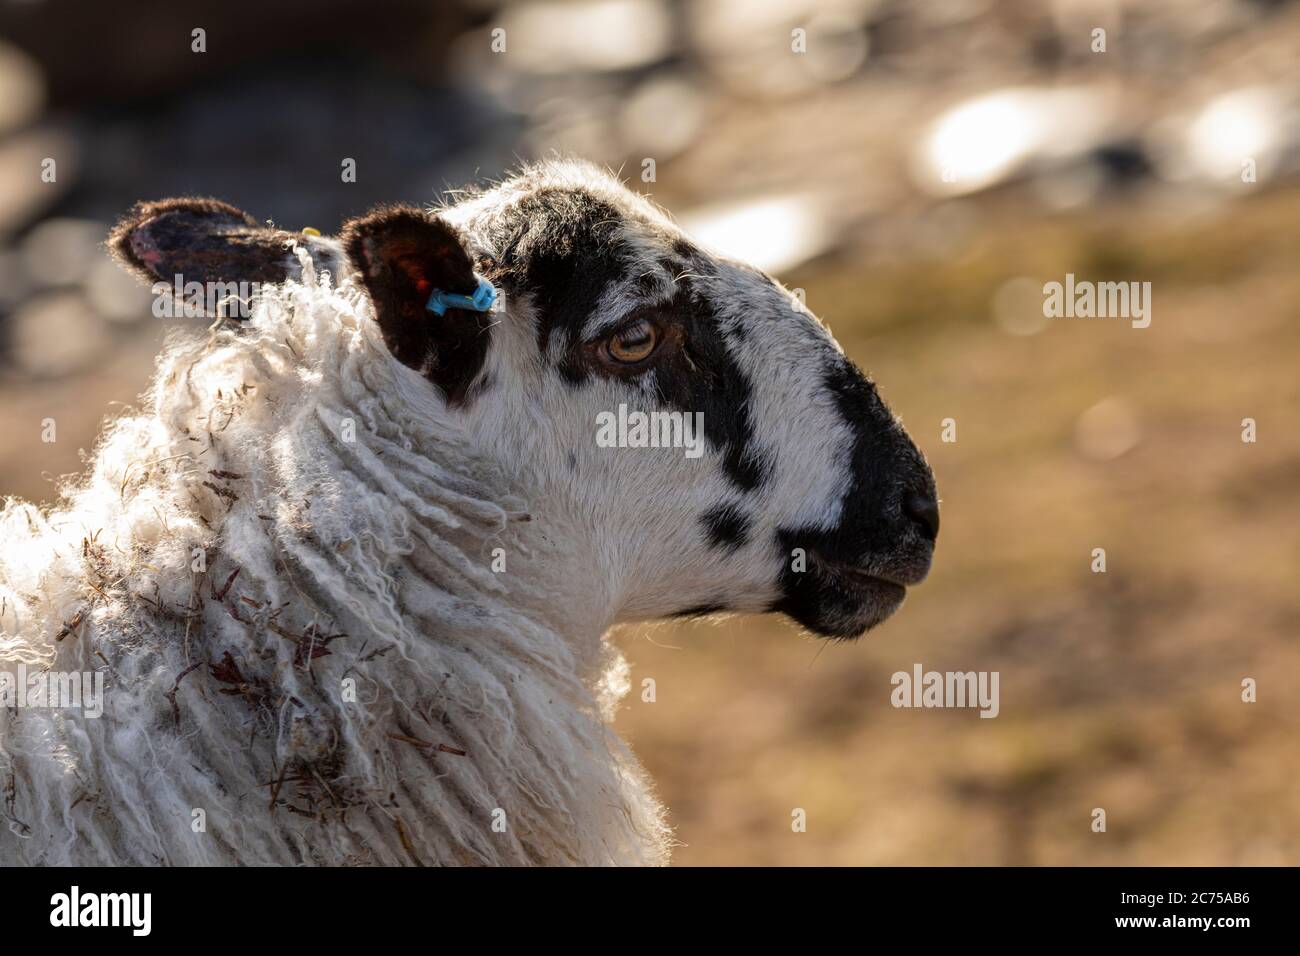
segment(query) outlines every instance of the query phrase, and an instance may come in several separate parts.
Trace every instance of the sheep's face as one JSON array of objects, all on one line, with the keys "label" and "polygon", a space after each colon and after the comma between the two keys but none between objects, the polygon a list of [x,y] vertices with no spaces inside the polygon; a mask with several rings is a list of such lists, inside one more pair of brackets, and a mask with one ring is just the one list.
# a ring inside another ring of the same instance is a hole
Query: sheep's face
[{"label": "sheep's face", "polygon": [[[539,530],[564,543],[603,623],[719,611],[782,611],[820,635],[844,638],[860,634],[889,616],[928,571],[938,526],[934,481],[923,457],[866,379],[819,322],[789,292],[759,270],[706,253],[652,205],[591,166],[547,163],[435,215],[404,207],[385,208],[346,224],[340,248],[368,290],[386,343],[395,358],[423,377],[469,440],[524,483]],[[431,290],[472,293],[477,274],[491,280],[501,295],[493,312],[452,309],[440,318],[425,309]],[[123,254],[146,260],[153,246],[139,240]],[[313,251],[327,259],[341,253],[328,239]]]},{"label": "sheep's face", "polygon": [[[854,637],[890,615],[929,568],[938,521],[933,478],[922,456],[874,390],[817,319],[778,283],[751,267],[706,253],[652,205],[589,165],[548,164],[443,211],[477,272],[497,286],[504,300],[492,314],[459,313],[454,347],[432,352],[420,341],[405,359],[446,396],[450,409],[484,450],[529,481],[534,513],[589,559],[586,568],[615,620],[710,612],[781,610],[823,636]],[[344,245],[380,304],[390,297],[394,273],[410,266],[405,247],[403,213],[387,209],[347,227]],[[463,267],[451,282],[431,273],[410,300],[421,311],[428,284],[469,292],[476,281]],[[416,314],[422,326],[441,320]]]}]

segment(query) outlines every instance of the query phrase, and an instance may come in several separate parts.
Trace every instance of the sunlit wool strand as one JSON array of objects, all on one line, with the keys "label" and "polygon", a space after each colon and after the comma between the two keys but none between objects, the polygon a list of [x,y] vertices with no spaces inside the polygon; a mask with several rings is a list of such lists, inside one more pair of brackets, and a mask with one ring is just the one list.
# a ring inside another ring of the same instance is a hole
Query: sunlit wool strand
[{"label": "sunlit wool strand", "polygon": [[[7,864],[460,864],[661,863],[666,858],[667,830],[640,766],[608,727],[615,701],[627,690],[626,664],[606,645],[580,651],[552,625],[543,586],[488,569],[495,546],[528,553],[524,506],[505,477],[474,456],[446,420],[430,389],[386,352],[365,297],[348,282],[334,289],[301,252],[304,278],[263,294],[244,328],[168,344],[143,409],[111,424],[82,478],[50,512],[11,499],[0,514],[0,666],[106,672],[105,715],[93,720],[76,710],[22,709],[0,712],[0,862]],[[341,634],[308,669],[295,665],[293,640],[314,626],[317,637]],[[227,652],[252,690],[218,679]],[[207,556],[204,574],[190,570],[197,548]],[[355,678],[357,702],[345,701],[344,678]],[[355,424],[355,442],[341,440],[347,418]],[[231,502],[203,482],[237,493]]]}]

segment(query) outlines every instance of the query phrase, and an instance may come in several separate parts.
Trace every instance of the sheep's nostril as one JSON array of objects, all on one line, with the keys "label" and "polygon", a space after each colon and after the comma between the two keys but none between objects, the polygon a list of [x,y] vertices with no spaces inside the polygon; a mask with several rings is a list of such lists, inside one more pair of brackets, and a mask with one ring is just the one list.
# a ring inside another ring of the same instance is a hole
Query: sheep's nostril
[{"label": "sheep's nostril", "polygon": [[936,540],[939,529],[940,519],[937,499],[933,494],[912,492],[906,495],[903,502],[903,511],[911,520],[917,524],[925,535],[932,541]]}]

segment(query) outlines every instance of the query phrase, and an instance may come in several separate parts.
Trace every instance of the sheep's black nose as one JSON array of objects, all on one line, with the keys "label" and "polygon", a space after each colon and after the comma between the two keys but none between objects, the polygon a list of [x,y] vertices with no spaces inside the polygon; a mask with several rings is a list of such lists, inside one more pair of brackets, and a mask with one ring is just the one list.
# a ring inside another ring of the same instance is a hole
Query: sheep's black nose
[{"label": "sheep's black nose", "polygon": [[932,541],[936,540],[940,524],[939,509],[936,496],[931,492],[910,492],[903,499],[903,510],[907,517],[917,524],[922,532]]}]

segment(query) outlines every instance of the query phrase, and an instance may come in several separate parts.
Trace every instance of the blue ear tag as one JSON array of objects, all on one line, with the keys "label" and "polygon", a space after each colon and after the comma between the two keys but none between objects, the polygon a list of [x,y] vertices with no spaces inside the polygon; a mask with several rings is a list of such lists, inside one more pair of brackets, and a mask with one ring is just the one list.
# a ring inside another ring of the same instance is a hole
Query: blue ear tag
[{"label": "blue ear tag", "polygon": [[497,290],[486,278],[478,277],[478,287],[472,295],[462,295],[436,290],[431,294],[425,308],[439,316],[443,316],[449,308],[485,312],[491,309],[496,299]]}]

